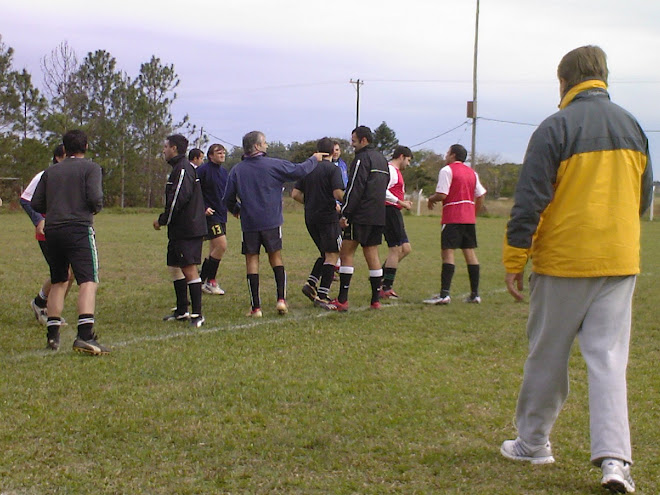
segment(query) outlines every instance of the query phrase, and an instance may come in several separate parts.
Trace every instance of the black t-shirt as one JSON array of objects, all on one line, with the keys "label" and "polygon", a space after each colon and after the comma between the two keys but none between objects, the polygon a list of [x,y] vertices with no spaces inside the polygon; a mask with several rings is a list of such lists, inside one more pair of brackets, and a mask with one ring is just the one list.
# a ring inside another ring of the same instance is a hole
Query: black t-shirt
[{"label": "black t-shirt", "polygon": [[329,161],[323,160],[307,175],[296,182],[295,188],[304,193],[305,216],[306,223],[332,223],[338,221],[338,217],[336,209],[336,201],[333,195],[333,191],[337,189],[344,190],[344,186],[340,168]]}]

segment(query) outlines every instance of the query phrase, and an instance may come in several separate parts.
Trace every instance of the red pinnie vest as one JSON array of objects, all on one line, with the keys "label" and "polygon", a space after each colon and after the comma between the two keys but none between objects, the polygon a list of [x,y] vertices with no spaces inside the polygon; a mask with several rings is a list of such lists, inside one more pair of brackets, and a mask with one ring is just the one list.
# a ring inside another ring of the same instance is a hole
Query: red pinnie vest
[{"label": "red pinnie vest", "polygon": [[476,219],[475,204],[474,199],[476,184],[476,174],[472,169],[463,163],[459,162],[455,162],[448,165],[451,169],[452,173],[452,180],[448,195],[443,201],[442,224],[476,224]]},{"label": "red pinnie vest", "polygon": [[[389,187],[389,192],[396,196],[400,201],[404,200],[405,194],[405,189],[403,177],[400,170],[395,167],[391,167],[396,170],[397,174],[397,181],[390,189]],[[398,204],[392,203],[386,200],[386,205],[390,206],[394,206],[401,210],[402,206]]]}]

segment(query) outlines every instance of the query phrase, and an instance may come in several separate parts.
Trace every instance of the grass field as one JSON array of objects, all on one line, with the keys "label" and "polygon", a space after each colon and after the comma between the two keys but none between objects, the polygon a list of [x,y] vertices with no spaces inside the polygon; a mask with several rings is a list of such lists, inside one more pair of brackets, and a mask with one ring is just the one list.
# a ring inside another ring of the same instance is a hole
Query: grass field
[{"label": "grass field", "polygon": [[[286,213],[283,252],[288,275],[290,315],[276,317],[273,274],[262,256],[263,320],[252,321],[243,316],[249,306],[238,222],[229,220],[229,250],[220,267],[220,282],[228,295],[203,297],[207,324],[197,331],[184,324],[160,321],[175,300],[165,266],[166,232],[151,229],[154,213],[99,214],[96,221],[101,270],[96,319],[101,342],[113,347],[112,355],[94,358],[72,353],[75,325],[64,327],[60,352],[45,352],[45,329],[35,321],[29,305],[47,271],[25,213],[1,214],[0,295],[0,491],[1,495],[48,494],[494,494],[600,494],[599,470],[589,465],[588,410],[585,367],[576,348],[572,357],[571,394],[552,434],[556,464],[534,467],[506,461],[499,455],[499,443],[515,434],[513,417],[526,351],[526,303],[516,304],[504,290],[500,257],[505,218],[480,218],[478,225],[482,305],[467,305],[459,302],[470,287],[462,259],[457,265],[450,307],[427,307],[420,301],[440,289],[439,218],[405,216],[414,253],[401,264],[395,286],[402,299],[378,312],[368,310],[369,285],[365,261],[356,262],[348,314],[320,313],[299,291],[316,255],[299,211]],[[640,494],[660,494],[660,459],[659,450],[660,398],[657,279],[660,274],[660,222],[643,222],[643,274],[638,278],[629,377],[629,399],[635,463],[633,474]],[[64,317],[74,324],[76,288],[67,300]]]}]

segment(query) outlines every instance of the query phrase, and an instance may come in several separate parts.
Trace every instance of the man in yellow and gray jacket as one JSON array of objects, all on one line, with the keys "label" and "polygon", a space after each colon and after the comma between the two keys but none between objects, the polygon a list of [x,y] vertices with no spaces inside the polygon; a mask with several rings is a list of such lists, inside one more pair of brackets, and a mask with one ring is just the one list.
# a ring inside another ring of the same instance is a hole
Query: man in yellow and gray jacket
[{"label": "man in yellow and gray jacket", "polygon": [[558,67],[561,101],[559,111],[546,119],[531,137],[523,164],[507,229],[503,254],[507,289],[518,300],[522,300],[523,272],[528,259],[532,259],[528,328],[529,348],[516,414],[518,439],[503,442],[500,452],[507,458],[539,464],[554,462],[549,441],[550,432],[568,394],[568,361],[572,344],[577,336],[588,369],[590,415],[591,461],[602,468],[601,484],[612,491],[634,492],[634,483],[630,475],[631,451],[627,404],[626,372],[630,337],[632,296],[639,267],[640,216],[650,205],[653,179],[647,139],[634,116],[610,101],[607,89],[608,72],[605,53],[597,46],[586,46],[573,50],[564,56]]}]

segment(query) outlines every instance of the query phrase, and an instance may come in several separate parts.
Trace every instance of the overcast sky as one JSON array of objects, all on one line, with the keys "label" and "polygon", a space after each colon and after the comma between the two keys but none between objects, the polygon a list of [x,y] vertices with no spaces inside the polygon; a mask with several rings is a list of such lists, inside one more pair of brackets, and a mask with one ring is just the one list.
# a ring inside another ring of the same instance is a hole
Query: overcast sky
[{"label": "overcast sky", "polygon": [[[103,2],[26,0],[4,6],[0,26],[3,42],[15,49],[14,68],[28,68],[38,86],[42,83],[39,61],[65,39],[81,59],[89,52],[103,48],[117,59],[118,67],[135,77],[141,64],[155,55],[164,63],[173,64],[181,81],[173,110],[177,119],[188,113],[192,122],[217,138],[240,146],[242,135],[253,129],[262,130],[269,141],[300,142],[329,135],[348,139],[356,118],[356,90],[350,79],[365,81],[360,90],[360,123],[374,128],[384,121],[395,131],[401,144],[443,152],[455,141],[471,148],[471,130],[466,117],[466,101],[471,100],[476,0],[408,0],[400,3],[369,0],[335,0],[327,3],[313,0],[190,0],[183,2],[144,0]],[[654,0],[542,1],[530,0],[481,0],[479,27],[477,153],[521,163],[533,126],[558,109],[559,98],[555,67],[566,52],[584,44],[599,44],[608,54],[611,99],[633,113],[646,131],[660,131],[660,2]],[[660,176],[660,132],[648,132],[657,180]]]}]

